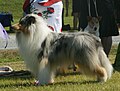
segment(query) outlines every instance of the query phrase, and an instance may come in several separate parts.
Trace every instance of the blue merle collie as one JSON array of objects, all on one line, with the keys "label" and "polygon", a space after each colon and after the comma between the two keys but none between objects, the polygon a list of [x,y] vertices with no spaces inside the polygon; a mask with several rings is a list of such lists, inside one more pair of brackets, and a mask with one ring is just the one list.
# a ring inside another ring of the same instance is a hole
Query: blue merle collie
[{"label": "blue merle collie", "polygon": [[24,60],[26,64],[26,65],[34,75],[35,79],[37,80],[37,84],[42,85],[52,83],[54,82],[54,78],[56,71],[57,68],[60,67],[67,67],[71,64],[74,63],[80,67],[80,71],[84,74],[90,76],[96,76],[98,82],[106,82],[106,80],[110,78],[112,74],[113,70],[113,68],[102,47],[100,39],[97,37],[88,33],[83,32],[71,33],[58,33],[51,31],[51,30],[47,25],[43,18],[37,15],[33,14],[29,14],[22,18],[21,18],[19,23],[12,26],[17,31],[16,36],[20,53]]}]

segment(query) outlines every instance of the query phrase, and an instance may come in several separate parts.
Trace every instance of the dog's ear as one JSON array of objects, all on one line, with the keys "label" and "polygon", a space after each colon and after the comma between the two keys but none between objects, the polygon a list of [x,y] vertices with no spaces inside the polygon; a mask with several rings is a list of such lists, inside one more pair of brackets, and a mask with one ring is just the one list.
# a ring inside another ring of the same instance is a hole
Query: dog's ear
[{"label": "dog's ear", "polygon": [[21,25],[28,26],[32,24],[32,23],[36,23],[34,22],[36,21],[34,16],[27,16],[22,18],[21,18],[19,22]]},{"label": "dog's ear", "polygon": [[30,25],[35,23],[35,21],[36,21],[34,16],[28,16],[26,19],[27,24]]},{"label": "dog's ear", "polygon": [[102,18],[103,17],[99,16],[97,18],[100,22]]},{"label": "dog's ear", "polygon": [[88,23],[90,20],[91,22],[92,17],[91,16],[87,16]]}]

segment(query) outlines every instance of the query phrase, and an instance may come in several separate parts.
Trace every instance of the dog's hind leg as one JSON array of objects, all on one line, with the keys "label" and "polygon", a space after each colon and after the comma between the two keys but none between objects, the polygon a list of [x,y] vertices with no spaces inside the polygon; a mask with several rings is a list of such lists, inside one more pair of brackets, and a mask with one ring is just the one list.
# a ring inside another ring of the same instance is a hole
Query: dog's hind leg
[{"label": "dog's hind leg", "polygon": [[80,58],[80,62],[79,60],[78,66],[79,66],[82,73],[89,76],[97,76],[98,79],[97,80],[101,82],[106,82],[107,78],[108,78],[106,70],[102,65],[101,67],[101,63],[99,59],[98,54],[97,52],[90,50],[92,51],[87,50],[84,52],[84,56],[81,56]]},{"label": "dog's hind leg", "polygon": [[102,67],[104,67],[107,73],[109,79],[111,77],[113,70],[113,68],[108,58],[103,49],[99,49],[99,59]]},{"label": "dog's hind leg", "polygon": [[[102,47],[99,47],[98,50],[98,61],[99,59],[98,65],[97,63],[95,69],[95,73],[97,76],[97,80],[101,82],[106,82],[106,80],[110,78],[112,74],[113,70],[113,68],[111,64],[104,51]],[[97,57],[97,56],[96,55],[96,57]]]},{"label": "dog's hind leg", "polygon": [[39,85],[50,84],[54,82],[54,71],[51,70],[51,68],[50,63],[49,63],[47,58],[46,58],[42,59],[42,61],[40,63],[39,73],[38,77]]},{"label": "dog's hind leg", "polygon": [[98,66],[97,66],[95,70],[95,74],[97,75],[97,81],[102,82],[106,82],[107,78],[108,78],[107,73],[105,69],[105,68]]},{"label": "dog's hind leg", "polygon": [[97,81],[102,82],[106,82],[107,78],[108,78],[107,73],[105,69],[105,68],[102,67],[98,65],[99,66],[93,67],[91,70],[88,66],[78,65],[80,69],[80,72],[88,76],[97,76]]}]

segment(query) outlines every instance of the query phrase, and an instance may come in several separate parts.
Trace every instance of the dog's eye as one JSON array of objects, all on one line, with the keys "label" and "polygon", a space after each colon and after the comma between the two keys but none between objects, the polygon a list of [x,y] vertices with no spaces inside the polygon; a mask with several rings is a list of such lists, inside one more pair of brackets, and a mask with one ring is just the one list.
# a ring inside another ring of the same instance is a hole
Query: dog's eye
[{"label": "dog's eye", "polygon": [[24,25],[25,23],[24,19],[23,21],[22,19],[19,23],[19,24]]},{"label": "dog's eye", "polygon": [[19,20],[19,24],[24,25],[25,23],[25,18],[23,17]]}]

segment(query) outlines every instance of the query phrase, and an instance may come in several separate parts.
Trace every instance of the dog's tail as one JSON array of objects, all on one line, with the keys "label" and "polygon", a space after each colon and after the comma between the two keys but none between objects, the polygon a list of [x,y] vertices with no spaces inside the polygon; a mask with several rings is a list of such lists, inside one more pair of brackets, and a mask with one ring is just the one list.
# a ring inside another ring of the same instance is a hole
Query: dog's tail
[{"label": "dog's tail", "polygon": [[103,49],[100,48],[99,51],[99,57],[101,65],[104,67],[107,73],[108,79],[111,77],[113,70],[113,68],[108,58]]}]

